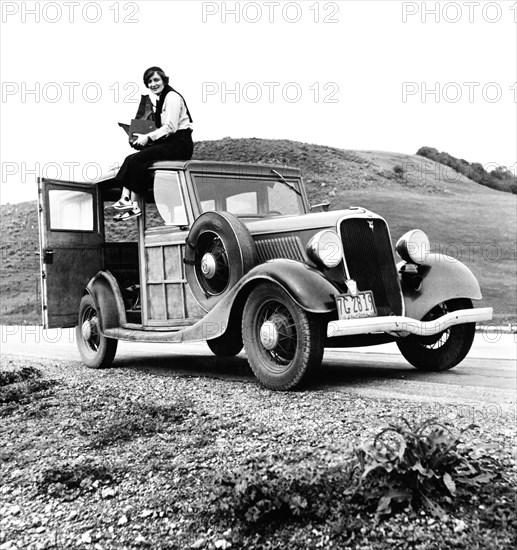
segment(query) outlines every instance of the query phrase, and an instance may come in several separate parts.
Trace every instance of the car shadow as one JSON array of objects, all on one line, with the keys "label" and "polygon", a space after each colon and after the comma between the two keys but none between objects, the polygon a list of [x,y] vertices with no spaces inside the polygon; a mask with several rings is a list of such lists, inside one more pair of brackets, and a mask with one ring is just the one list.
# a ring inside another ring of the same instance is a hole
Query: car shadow
[{"label": "car shadow", "polygon": [[112,363],[114,368],[128,368],[142,372],[156,374],[163,376],[174,376],[178,375],[187,376],[250,380],[255,378],[244,355],[235,357],[220,357],[213,355],[172,354],[149,357],[143,356],[126,357],[117,359]]},{"label": "car shadow", "polygon": [[[113,364],[113,368],[129,369],[160,376],[185,376],[230,379],[234,381],[252,382],[256,380],[249,366],[246,356],[242,353],[235,357],[220,357],[210,354],[183,354],[177,353],[150,357],[135,355],[117,358]],[[444,378],[459,375],[451,372],[432,373],[420,371],[408,365],[403,365],[403,359],[393,361],[393,356],[386,356],[385,360],[366,355],[353,357],[348,356],[344,353],[342,359],[330,358],[325,358],[314,381],[308,388],[347,386],[375,384],[385,380],[416,380],[421,381],[432,380],[445,382]]]}]

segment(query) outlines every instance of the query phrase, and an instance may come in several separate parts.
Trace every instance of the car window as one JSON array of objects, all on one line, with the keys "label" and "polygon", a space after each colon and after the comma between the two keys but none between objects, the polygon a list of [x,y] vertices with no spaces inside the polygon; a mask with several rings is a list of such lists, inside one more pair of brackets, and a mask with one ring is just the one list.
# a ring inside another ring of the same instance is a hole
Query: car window
[{"label": "car window", "polygon": [[188,219],[180,182],[179,173],[172,171],[156,171],[153,185],[154,203],[146,203],[146,229],[159,226],[184,226],[188,225]]},{"label": "car window", "polygon": [[48,193],[50,225],[50,230],[65,230],[88,231],[94,231],[94,225],[93,198],[92,193],[79,191],[51,189]]},{"label": "car window", "polygon": [[270,215],[297,215],[305,213],[302,198],[290,186],[299,190],[298,180],[291,178],[287,180],[289,185],[276,179],[271,180],[263,178],[228,176],[209,174],[193,174],[194,183],[202,212],[213,210],[227,211],[241,217],[262,217]]},{"label": "car window", "polygon": [[242,214],[253,213],[258,211],[257,206],[257,192],[247,192],[245,193],[241,193],[234,195],[232,195],[226,198],[226,204],[227,210],[235,214]]}]

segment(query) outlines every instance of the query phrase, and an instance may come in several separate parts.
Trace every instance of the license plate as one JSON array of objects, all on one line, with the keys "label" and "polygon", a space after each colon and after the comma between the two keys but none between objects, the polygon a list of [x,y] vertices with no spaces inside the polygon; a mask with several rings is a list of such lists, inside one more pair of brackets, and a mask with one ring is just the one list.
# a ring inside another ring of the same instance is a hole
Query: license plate
[{"label": "license plate", "polygon": [[335,295],[339,319],[343,320],[355,318],[372,317],[377,315],[377,312],[372,291],[362,291],[364,292],[359,292],[354,296],[347,294]]}]

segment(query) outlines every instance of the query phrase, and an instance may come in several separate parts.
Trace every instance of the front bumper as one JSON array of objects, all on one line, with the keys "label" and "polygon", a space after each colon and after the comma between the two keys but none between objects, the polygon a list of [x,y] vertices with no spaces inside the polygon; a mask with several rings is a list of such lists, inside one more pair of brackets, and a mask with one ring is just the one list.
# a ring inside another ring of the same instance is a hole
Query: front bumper
[{"label": "front bumper", "polygon": [[373,333],[395,333],[399,336],[405,336],[410,333],[420,336],[430,336],[441,332],[454,325],[469,323],[473,323],[492,320],[493,308],[480,308],[476,309],[464,309],[448,313],[443,316],[428,322],[423,322],[412,318],[401,316],[384,316],[332,321],[327,324],[327,338]]}]

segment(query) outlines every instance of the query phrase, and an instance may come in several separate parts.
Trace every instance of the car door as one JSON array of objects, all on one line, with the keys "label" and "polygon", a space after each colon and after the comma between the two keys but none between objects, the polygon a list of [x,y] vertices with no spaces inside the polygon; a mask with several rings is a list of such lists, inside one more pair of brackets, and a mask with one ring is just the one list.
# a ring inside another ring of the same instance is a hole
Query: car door
[{"label": "car door", "polygon": [[103,237],[100,227],[98,207],[99,196],[98,187],[94,184],[65,182],[43,178],[38,178],[38,212],[40,243],[40,259],[42,291],[42,314],[44,328],[65,327],[76,326],[80,300],[89,281],[102,267],[102,247]]}]

